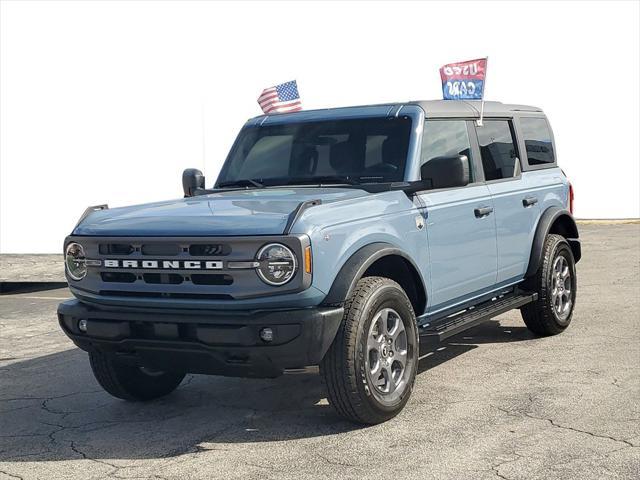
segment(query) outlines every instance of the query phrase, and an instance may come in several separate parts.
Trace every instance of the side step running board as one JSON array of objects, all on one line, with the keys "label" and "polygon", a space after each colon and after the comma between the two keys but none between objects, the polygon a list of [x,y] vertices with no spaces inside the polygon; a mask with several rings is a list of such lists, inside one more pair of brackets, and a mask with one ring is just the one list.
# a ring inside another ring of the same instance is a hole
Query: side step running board
[{"label": "side step running board", "polygon": [[420,333],[421,341],[431,341],[440,342],[448,338],[480,324],[494,317],[513,309],[518,308],[533,301],[537,300],[538,293],[528,293],[515,295],[490,301],[456,315],[448,318],[445,322],[432,326],[420,329]]}]

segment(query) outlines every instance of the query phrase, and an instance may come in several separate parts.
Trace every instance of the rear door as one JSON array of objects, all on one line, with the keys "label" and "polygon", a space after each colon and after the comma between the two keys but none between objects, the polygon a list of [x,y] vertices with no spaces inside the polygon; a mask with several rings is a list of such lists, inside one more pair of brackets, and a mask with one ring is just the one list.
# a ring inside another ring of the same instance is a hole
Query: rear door
[{"label": "rear door", "polygon": [[497,237],[497,284],[506,284],[519,280],[523,277],[527,267],[531,250],[533,232],[540,212],[539,195],[536,185],[528,183],[528,179],[523,177],[513,121],[512,119],[485,119],[483,125],[475,127],[482,160],[482,164],[486,183],[493,200]]},{"label": "rear door", "polygon": [[471,121],[463,120],[441,120],[429,119],[425,122],[421,156],[421,165],[438,156],[466,155],[470,163],[471,183],[464,187],[423,191],[418,194],[426,206],[428,243],[431,271],[429,299],[429,312],[434,313],[462,302],[493,286],[496,280],[497,249],[493,205],[488,187],[483,183],[482,174],[478,170],[480,164],[477,149],[475,155],[471,148],[470,135],[475,135]]}]

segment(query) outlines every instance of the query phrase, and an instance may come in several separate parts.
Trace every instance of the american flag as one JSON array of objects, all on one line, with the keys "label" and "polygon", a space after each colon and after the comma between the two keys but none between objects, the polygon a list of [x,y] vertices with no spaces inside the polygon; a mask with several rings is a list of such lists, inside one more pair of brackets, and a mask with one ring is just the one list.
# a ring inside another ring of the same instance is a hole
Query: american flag
[{"label": "american flag", "polygon": [[265,114],[280,113],[286,113],[298,111],[302,109],[301,103],[296,81],[295,80],[264,89],[257,101]]}]

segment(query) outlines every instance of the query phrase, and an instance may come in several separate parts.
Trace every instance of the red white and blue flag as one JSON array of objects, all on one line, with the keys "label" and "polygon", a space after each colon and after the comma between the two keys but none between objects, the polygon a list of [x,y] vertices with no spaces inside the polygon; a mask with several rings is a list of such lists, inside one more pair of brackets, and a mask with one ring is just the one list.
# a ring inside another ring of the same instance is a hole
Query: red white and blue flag
[{"label": "red white and blue flag", "polygon": [[444,100],[479,100],[483,99],[487,62],[486,58],[448,64],[440,68],[440,74],[442,82],[443,96]]},{"label": "red white and blue flag", "polygon": [[257,101],[265,114],[282,113],[286,113],[298,111],[302,109],[301,102],[296,81],[295,80],[264,89]]}]

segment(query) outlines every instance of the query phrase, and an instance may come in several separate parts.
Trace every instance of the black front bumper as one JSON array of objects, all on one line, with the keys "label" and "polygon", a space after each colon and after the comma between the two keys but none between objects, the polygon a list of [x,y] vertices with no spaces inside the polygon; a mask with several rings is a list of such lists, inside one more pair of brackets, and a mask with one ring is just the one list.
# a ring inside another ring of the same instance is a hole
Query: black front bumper
[{"label": "black front bumper", "polygon": [[[309,308],[293,310],[236,311],[195,311],[191,312],[167,310],[114,308],[98,308],[73,299],[61,303],[58,308],[58,317],[62,329],[77,346],[87,351],[97,350],[114,355],[124,362],[162,370],[180,370],[185,372],[248,377],[277,377],[286,369],[318,365],[334,338],[343,316],[343,308]],[[260,332],[264,327],[273,330],[273,341],[265,342],[260,337]],[[79,331],[79,320],[87,320],[86,332]]]}]

